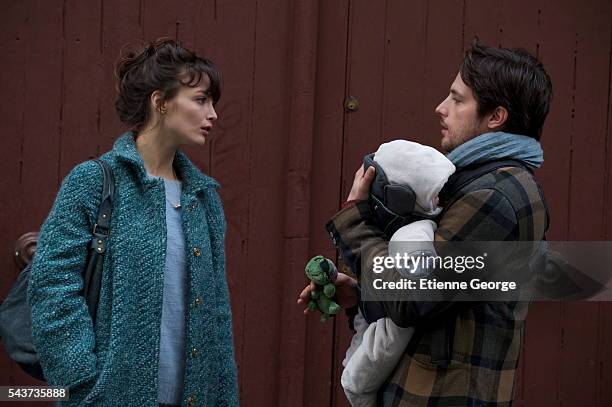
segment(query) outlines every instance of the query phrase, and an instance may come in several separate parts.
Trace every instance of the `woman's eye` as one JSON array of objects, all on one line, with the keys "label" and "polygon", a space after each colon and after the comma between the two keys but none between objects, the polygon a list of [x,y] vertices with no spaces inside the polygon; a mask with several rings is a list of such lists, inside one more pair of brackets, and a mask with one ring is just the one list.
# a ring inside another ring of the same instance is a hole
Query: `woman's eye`
[{"label": "woman's eye", "polygon": [[207,99],[206,97],[199,97],[201,98],[197,98],[196,101],[201,104],[202,104],[206,103]]}]

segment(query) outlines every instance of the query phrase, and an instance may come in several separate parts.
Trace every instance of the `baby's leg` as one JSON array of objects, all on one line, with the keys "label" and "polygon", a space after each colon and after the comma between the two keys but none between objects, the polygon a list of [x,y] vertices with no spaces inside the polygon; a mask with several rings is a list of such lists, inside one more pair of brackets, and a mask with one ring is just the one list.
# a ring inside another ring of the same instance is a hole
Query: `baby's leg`
[{"label": "baby's leg", "polygon": [[356,315],[355,315],[353,324],[356,332],[353,336],[349,347],[346,352],[345,358],[342,363],[343,366],[345,366],[354,353],[356,349],[360,346],[363,340],[363,336],[365,332],[369,325],[363,316],[363,315],[359,309]]},{"label": "baby's leg", "polygon": [[357,341],[351,343],[351,348],[356,345],[351,356],[345,359],[346,364],[342,375],[341,382],[347,396],[353,407],[360,406],[375,406],[377,392],[380,387],[389,376],[399,361],[414,332],[414,327],[404,328],[396,326],[390,318],[382,318],[368,326],[361,338],[361,342],[357,346]]}]

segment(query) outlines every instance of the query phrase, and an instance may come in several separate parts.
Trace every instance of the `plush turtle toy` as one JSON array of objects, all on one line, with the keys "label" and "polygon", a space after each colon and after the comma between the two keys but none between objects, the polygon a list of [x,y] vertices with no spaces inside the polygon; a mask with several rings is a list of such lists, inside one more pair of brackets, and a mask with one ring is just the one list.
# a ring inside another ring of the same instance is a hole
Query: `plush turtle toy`
[{"label": "plush turtle toy", "polygon": [[311,292],[311,299],[308,304],[308,308],[313,311],[317,309],[322,313],[320,321],[325,322],[332,315],[336,314],[341,308],[333,299],[335,292],[335,286],[333,283],[336,279],[338,272],[333,262],[325,257],[319,255],[312,258],[307,264],[305,268],[305,272],[307,277],[316,284],[316,289]]}]

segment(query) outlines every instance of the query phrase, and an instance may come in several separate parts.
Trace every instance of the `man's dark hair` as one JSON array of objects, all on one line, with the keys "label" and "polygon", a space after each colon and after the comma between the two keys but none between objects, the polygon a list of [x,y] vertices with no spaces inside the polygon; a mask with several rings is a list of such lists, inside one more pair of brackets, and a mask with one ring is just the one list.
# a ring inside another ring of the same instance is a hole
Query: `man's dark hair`
[{"label": "man's dark hair", "polygon": [[552,94],[552,82],[540,61],[526,51],[521,49],[496,48],[487,46],[481,43],[476,39],[466,53],[460,68],[460,74],[464,83],[471,88],[478,104],[478,117],[490,113],[500,105],[508,110],[508,117],[501,130],[511,133],[524,135],[539,140],[542,132],[543,125],[549,110]]}]

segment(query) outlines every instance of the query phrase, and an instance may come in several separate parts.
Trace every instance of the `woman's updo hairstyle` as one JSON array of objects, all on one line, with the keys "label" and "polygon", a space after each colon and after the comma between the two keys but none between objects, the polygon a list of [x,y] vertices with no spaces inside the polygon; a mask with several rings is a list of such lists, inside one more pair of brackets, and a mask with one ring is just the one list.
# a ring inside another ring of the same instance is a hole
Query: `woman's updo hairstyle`
[{"label": "woman's updo hairstyle", "polygon": [[208,91],[215,105],[220,98],[221,92],[220,75],[216,68],[210,60],[199,57],[193,52],[181,46],[174,40],[167,38],[161,38],[151,43],[147,44],[138,52],[122,52],[115,68],[118,95],[115,103],[115,107],[120,120],[124,123],[139,129],[148,121],[150,116],[149,99],[151,94],[157,90],[161,92],[165,101],[174,97],[181,86],[196,87],[204,75],[208,76],[210,83]]}]

